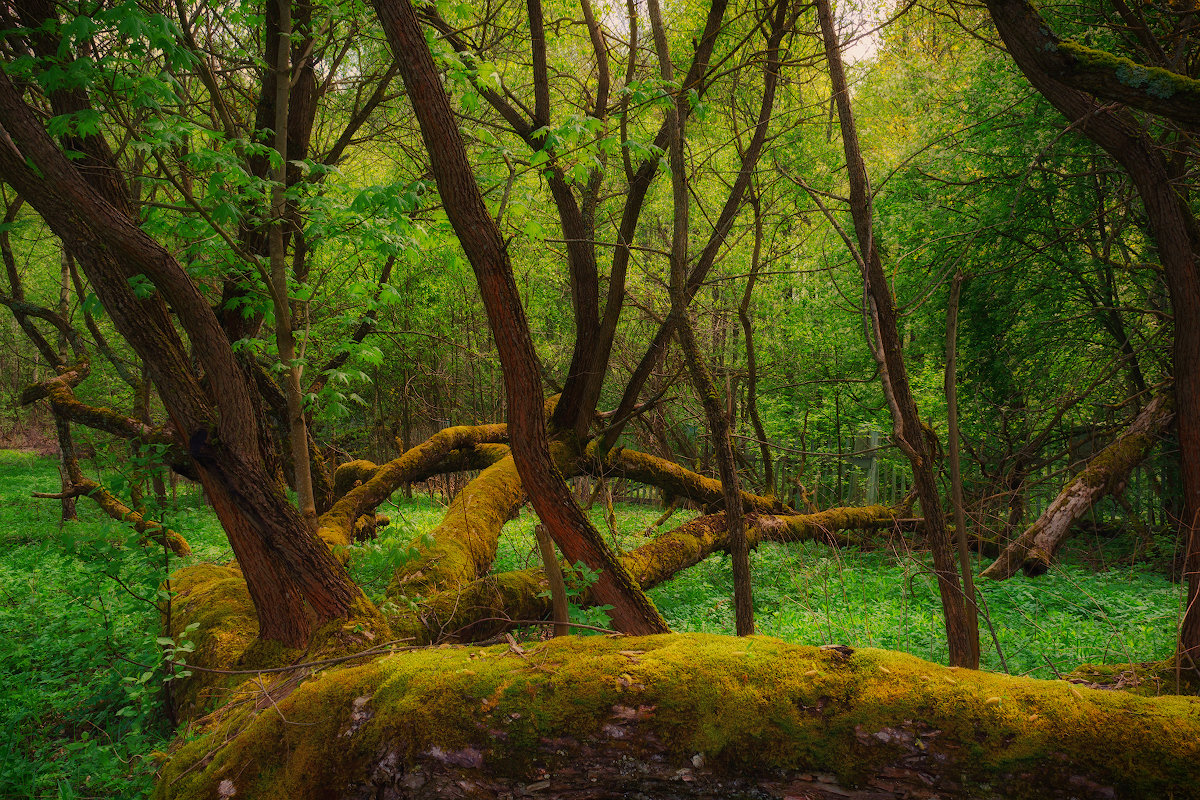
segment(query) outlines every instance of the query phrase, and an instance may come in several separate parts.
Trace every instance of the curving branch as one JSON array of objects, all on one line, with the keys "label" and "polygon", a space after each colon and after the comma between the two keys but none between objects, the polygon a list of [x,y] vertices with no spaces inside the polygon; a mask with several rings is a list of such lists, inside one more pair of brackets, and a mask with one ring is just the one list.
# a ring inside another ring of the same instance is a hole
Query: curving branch
[{"label": "curving branch", "polygon": [[990,4],[993,14],[1002,15],[1009,26],[1020,26],[1025,43],[1022,54],[1026,65],[1065,85],[1103,100],[1118,102],[1190,126],[1200,125],[1200,80],[1156,66],[1146,65],[1071,41],[1060,39],[1047,25],[1035,7],[1024,0],[1004,0]]},{"label": "curving branch", "polygon": [[142,541],[143,546],[153,541],[166,546],[179,557],[189,556],[192,551],[189,544],[183,536],[171,529],[165,527],[159,522],[148,519],[142,514],[128,507],[117,497],[96,481],[82,476],[77,469],[71,479],[72,487],[59,493],[31,493],[34,498],[57,499],[85,496],[90,497],[112,519],[132,524],[139,533],[144,534]]}]

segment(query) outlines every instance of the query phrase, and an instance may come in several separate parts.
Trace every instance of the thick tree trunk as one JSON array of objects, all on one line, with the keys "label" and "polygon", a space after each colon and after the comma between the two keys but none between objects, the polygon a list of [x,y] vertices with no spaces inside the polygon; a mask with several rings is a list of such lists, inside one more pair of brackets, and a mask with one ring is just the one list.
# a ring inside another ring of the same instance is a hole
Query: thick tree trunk
[{"label": "thick tree trunk", "polygon": [[1021,568],[1030,576],[1043,574],[1048,570],[1059,547],[1069,534],[1073,525],[1098,502],[1108,494],[1121,494],[1131,471],[1147,457],[1158,442],[1161,434],[1173,419],[1173,405],[1169,395],[1158,395],[1143,409],[1133,422],[1116,440],[1090,460],[1087,465],[1059,494],[1035,522],[1007,547],[993,563],[982,573],[983,577],[1001,580],[1011,577]]},{"label": "thick tree trunk", "polygon": [[534,646],[422,648],[356,666],[325,665],[318,676],[296,685],[313,668],[297,668],[244,684],[246,701],[209,718],[163,768],[155,794],[157,800],[240,797],[327,800],[550,797],[565,798],[866,798],[1196,798],[1200,793],[1193,778],[1200,751],[1200,699],[1153,698],[938,666],[908,655],[868,649],[799,647],[766,637],[742,639],[693,634],[639,637],[562,637]]},{"label": "thick tree trunk", "polygon": [[539,365],[505,248],[496,225],[488,213],[471,169],[447,98],[413,9],[407,0],[377,0],[374,4],[400,66],[432,165],[432,169],[450,220],[475,272],[504,372],[513,455],[526,493],[568,561],[581,561],[601,573],[595,591],[611,606],[614,625],[632,634],[667,631],[666,623],[616,559],[612,551],[575,502],[549,452],[545,427]]},{"label": "thick tree trunk", "polygon": [[[46,134],[5,73],[0,73],[0,174],[21,193],[76,256],[119,332],[147,365],[177,432],[187,447],[250,585],[260,619],[259,636],[296,646],[306,643],[314,623],[371,612],[368,603],[324,544],[306,530],[301,518],[264,468],[254,395],[206,298],[174,258],[133,223],[117,189],[105,189],[112,198],[93,187]],[[137,297],[129,281],[134,275],[150,282],[156,291],[148,298]],[[168,305],[187,334],[190,347],[185,345],[168,311]],[[112,174],[111,168],[96,179],[102,189]],[[203,386],[195,375],[197,362],[206,372]]]}]

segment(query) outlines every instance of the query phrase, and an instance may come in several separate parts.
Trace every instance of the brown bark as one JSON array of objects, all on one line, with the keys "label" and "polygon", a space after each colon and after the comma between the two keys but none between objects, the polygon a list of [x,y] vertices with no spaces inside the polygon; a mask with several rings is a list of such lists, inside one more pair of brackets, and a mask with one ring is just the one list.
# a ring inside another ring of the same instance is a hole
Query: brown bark
[{"label": "brown bark", "polygon": [[77,469],[77,458],[75,453],[73,439],[69,422],[62,418],[59,414],[55,413],[54,417],[59,453],[59,466],[60,480],[63,496],[61,500],[61,520],[64,522],[77,520],[75,486],[72,476]]},{"label": "brown bark", "polygon": [[[312,623],[359,613],[366,608],[365,599],[324,545],[305,531],[303,522],[263,467],[254,395],[206,298],[170,254],[133,224],[119,191],[112,202],[107,198],[109,171],[93,187],[53,143],[22,100],[5,72],[0,75],[0,175],[20,192],[78,259],[119,332],[146,364],[175,427],[187,446],[248,580],[260,619],[260,636],[296,645],[306,642]],[[139,274],[157,289],[151,297],[138,298],[128,280]],[[189,338],[186,348],[167,311],[168,302]],[[203,387],[195,376],[194,362],[204,367],[206,381]],[[306,600],[313,613],[311,620],[302,607]]]},{"label": "brown bark", "polygon": [[[774,60],[792,21],[788,2],[780,2],[769,10],[770,29],[766,44],[767,53],[776,54],[765,61],[763,77],[763,94],[752,137],[742,156],[737,175],[705,245],[688,272],[685,290],[687,305],[703,283],[726,242],[726,238],[740,210],[768,136],[779,78],[779,69]],[[614,446],[638,403],[640,394],[655,365],[659,363],[675,333],[676,317],[670,314],[659,328],[623,390],[622,397],[614,416],[618,423],[610,427],[601,438],[601,451]],[[699,51],[682,86],[691,86],[708,68],[707,59],[711,54],[711,43],[701,62]],[[655,142],[656,146],[666,149],[669,121],[665,121]],[[723,13],[724,4],[719,0],[711,5],[710,24],[720,5]],[[629,242],[636,226],[636,218],[628,229]]]},{"label": "brown bark", "polygon": [[874,236],[872,200],[865,167],[859,144],[833,18],[828,0],[816,0],[833,91],[838,110],[850,184],[850,204],[858,247],[856,257],[862,269],[875,342],[869,342],[879,368],[882,386],[893,420],[893,439],[908,458],[924,517],[944,612],[951,665],[978,668],[978,643],[972,643],[964,594],[955,568],[953,551],[943,515],[940,495],[934,474],[931,452],[912,396],[902,352],[895,307]]},{"label": "brown bark", "polygon": [[568,604],[563,575],[553,541],[543,525],[536,525],[534,530],[543,564],[543,569],[550,588],[552,607],[552,618],[554,622],[554,637],[570,635]]},{"label": "brown bark", "polygon": [[750,201],[754,214],[754,243],[752,252],[751,269],[738,311],[744,339],[747,364],[746,406],[757,438],[763,465],[762,487],[765,496],[772,497],[776,494],[776,482],[773,459],[766,432],[758,411],[757,394],[758,371],[753,328],[750,316],[751,299],[761,265],[761,255],[763,235],[762,208],[756,191],[751,186]]},{"label": "brown bark", "polygon": [[1004,550],[996,560],[982,573],[983,577],[1002,580],[1012,576],[1021,568],[1030,576],[1043,574],[1048,570],[1059,547],[1069,534],[1073,525],[1106,495],[1122,493],[1131,471],[1147,457],[1174,416],[1173,405],[1168,395],[1158,395],[1146,405],[1126,430],[1113,442],[1090,460],[1088,464],[1060,493],[1035,522]]},{"label": "brown bark", "polygon": [[[744,520],[740,497],[740,483],[733,455],[729,419],[717,394],[715,383],[699,350],[687,308],[686,278],[688,258],[689,218],[689,194],[684,146],[688,99],[686,95],[677,95],[668,116],[673,117],[668,139],[673,203],[673,225],[670,261],[670,297],[676,332],[694,387],[702,402],[718,464],[728,528],[730,532],[734,590],[735,625],[738,636],[751,635],[754,631],[752,588]],[[660,64],[660,76],[667,85],[675,78],[658,0],[649,0],[648,9],[655,46]]]},{"label": "brown bark", "polygon": [[286,191],[289,151],[289,104],[291,96],[291,64],[292,32],[291,0],[277,0],[279,23],[273,66],[275,77],[274,117],[275,146],[278,162],[272,173],[271,215],[268,243],[270,262],[269,286],[275,317],[275,338],[280,360],[284,370],[284,391],[286,402],[288,439],[298,504],[306,525],[316,532],[317,512],[312,479],[307,428],[303,405],[303,395],[300,381],[301,371],[293,330],[285,232],[288,225]]},{"label": "brown bark", "polygon": [[1188,600],[1179,640],[1180,653],[1200,663],[1200,399],[1200,326],[1193,323],[1200,315],[1200,224],[1173,179],[1167,160],[1172,157],[1151,140],[1148,129],[1126,111],[1105,108],[1073,85],[1067,75],[1052,76],[1043,66],[1043,51],[1055,52],[1061,44],[1034,7],[1024,0],[988,0],[987,7],[1005,46],[1034,88],[1080,131],[1107,152],[1126,171],[1145,207],[1150,233],[1161,260],[1175,320],[1172,360],[1183,491],[1183,511],[1180,521],[1180,539],[1185,545],[1185,575],[1188,582]]},{"label": "brown bark", "polygon": [[947,429],[952,503],[955,527],[955,539],[966,601],[967,619],[970,640],[974,646],[973,660],[977,666],[980,658],[979,647],[978,612],[974,582],[974,570],[971,564],[960,461],[957,383],[957,343],[958,315],[964,274],[958,270],[952,280],[948,305],[946,328],[946,362],[944,376],[944,389],[947,405]]},{"label": "brown bark", "polygon": [[475,272],[504,372],[513,453],[526,493],[569,562],[582,561],[601,574],[595,589],[605,604],[613,606],[612,617],[617,628],[630,632],[656,632],[668,629],[657,610],[615,558],[614,554],[574,501],[548,450],[540,383],[540,370],[506,251],[495,223],[487,212],[471,170],[451,109],[411,5],[405,0],[376,0],[375,6],[396,57],[420,126],[438,188],[452,225]]}]

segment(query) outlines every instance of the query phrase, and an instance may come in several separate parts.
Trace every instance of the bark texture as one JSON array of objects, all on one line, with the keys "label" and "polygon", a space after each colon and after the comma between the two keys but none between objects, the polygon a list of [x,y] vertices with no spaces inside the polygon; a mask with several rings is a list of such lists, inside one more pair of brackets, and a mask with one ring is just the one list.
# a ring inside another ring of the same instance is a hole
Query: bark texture
[{"label": "bark texture", "polygon": [[1043,575],[1049,568],[1057,551],[1075,523],[1105,496],[1123,491],[1130,472],[1148,456],[1173,418],[1173,403],[1168,395],[1158,395],[1143,409],[1134,421],[1116,440],[1089,461],[1085,469],[1075,476],[1033,524],[1004,549],[998,558],[982,573],[983,577],[1001,580],[1011,577],[1020,569],[1030,576]]},{"label": "bark texture", "polygon": [[543,411],[540,369],[507,254],[496,225],[487,210],[471,170],[452,111],[413,10],[407,0],[376,0],[375,6],[401,70],[447,214],[476,275],[504,372],[513,455],[525,489],[540,517],[569,561],[581,561],[601,573],[596,590],[611,607],[614,624],[629,633],[651,633],[669,630],[657,610],[619,563],[610,548],[579,508],[549,454]]},{"label": "bark texture", "polygon": [[942,505],[933,467],[933,450],[928,442],[911,389],[903,356],[896,309],[874,234],[872,195],[858,139],[834,21],[828,0],[816,0],[833,91],[838,109],[850,187],[850,206],[858,247],[856,256],[863,273],[864,285],[875,341],[868,342],[879,368],[881,383],[893,419],[893,440],[909,460],[917,493],[926,522],[926,534],[929,542],[943,608],[951,663],[959,666],[978,667],[978,642],[972,640],[972,627],[942,510]]}]

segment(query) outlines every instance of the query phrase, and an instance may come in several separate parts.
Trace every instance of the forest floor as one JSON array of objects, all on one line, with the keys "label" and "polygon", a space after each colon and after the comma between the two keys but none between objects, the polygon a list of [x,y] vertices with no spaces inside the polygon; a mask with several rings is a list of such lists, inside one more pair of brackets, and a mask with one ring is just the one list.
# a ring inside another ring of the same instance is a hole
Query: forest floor
[{"label": "forest floor", "polygon": [[[137,534],[102,516],[86,497],[78,501],[79,523],[61,526],[59,501],[31,498],[31,491],[54,492],[59,487],[55,460],[30,453],[0,452],[0,798],[136,798],[148,795],[160,755],[175,732],[162,712],[164,692],[169,691],[163,651],[177,644],[159,637],[158,608],[167,574],[189,563],[227,560],[232,556],[215,519],[192,488],[180,488],[163,516],[167,525],[186,537],[195,551],[188,559],[169,558],[163,549],[136,546]],[[1090,536],[1074,541],[1055,570],[1040,578],[981,583],[987,613],[981,623],[984,669],[1049,678],[1072,671],[1081,664],[1142,662],[1165,658],[1172,652],[1182,593],[1157,567],[1170,562],[1169,552],[1152,561],[1133,560],[1131,541]],[[867,538],[859,547],[837,549],[823,544],[765,545],[752,555],[757,631],[799,644],[841,644],[896,649],[944,664],[947,656],[929,559],[912,537]],[[733,633],[732,582],[728,556],[718,553],[650,594],[674,630]],[[410,500],[397,493],[395,505],[379,509],[393,520],[373,542],[354,548],[350,570],[369,595],[380,599],[389,576],[413,540],[441,520],[441,498],[419,495]],[[526,510],[504,530],[497,565],[498,570],[538,564],[532,513]],[[593,520],[623,548],[637,546],[661,511],[653,506],[617,504],[616,531],[610,531],[598,506]],[[574,609],[576,621],[602,626],[606,618],[596,609]],[[124,477],[104,470],[105,484],[120,491]],[[667,530],[694,515],[681,511],[659,530]]]}]

